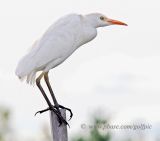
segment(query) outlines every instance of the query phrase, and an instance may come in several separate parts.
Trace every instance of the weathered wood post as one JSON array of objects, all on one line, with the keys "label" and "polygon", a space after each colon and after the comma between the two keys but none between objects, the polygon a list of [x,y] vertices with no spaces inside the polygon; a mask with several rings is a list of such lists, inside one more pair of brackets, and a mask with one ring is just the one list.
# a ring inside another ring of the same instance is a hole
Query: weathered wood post
[{"label": "weathered wood post", "polygon": [[[63,122],[61,126],[59,126],[59,121],[58,123],[57,115],[52,111],[51,110],[50,115],[51,130],[52,138],[52,140],[55,141],[68,141],[68,138],[67,125],[66,126]],[[61,114],[64,119],[66,119],[66,110],[64,109],[60,109]]]}]

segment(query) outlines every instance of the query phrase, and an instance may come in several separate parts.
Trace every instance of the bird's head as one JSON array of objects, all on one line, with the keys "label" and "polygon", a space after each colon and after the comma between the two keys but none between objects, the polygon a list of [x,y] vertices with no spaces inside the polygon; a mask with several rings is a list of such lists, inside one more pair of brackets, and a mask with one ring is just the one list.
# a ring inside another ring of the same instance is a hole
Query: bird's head
[{"label": "bird's head", "polygon": [[112,25],[122,25],[127,26],[127,24],[123,22],[116,20],[111,19],[107,17],[102,14],[98,13],[94,13],[86,15],[87,21],[93,26],[97,28],[98,27],[100,27]]}]

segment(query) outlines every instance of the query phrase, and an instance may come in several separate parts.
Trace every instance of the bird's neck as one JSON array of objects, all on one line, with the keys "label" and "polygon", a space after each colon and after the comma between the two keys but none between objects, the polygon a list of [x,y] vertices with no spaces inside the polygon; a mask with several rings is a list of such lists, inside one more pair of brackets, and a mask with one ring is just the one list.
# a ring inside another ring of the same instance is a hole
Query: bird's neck
[{"label": "bird's neck", "polygon": [[92,26],[94,28],[98,28],[98,25],[95,21],[95,17],[93,15],[89,14],[90,15],[85,15],[84,17],[86,22]]}]

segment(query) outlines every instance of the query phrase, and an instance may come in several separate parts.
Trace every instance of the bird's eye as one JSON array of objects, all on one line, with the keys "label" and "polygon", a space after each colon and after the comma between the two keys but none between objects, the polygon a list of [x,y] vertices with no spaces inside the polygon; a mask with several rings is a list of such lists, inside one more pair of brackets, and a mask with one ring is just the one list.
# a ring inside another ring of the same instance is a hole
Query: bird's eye
[{"label": "bird's eye", "polygon": [[99,18],[102,20],[104,20],[104,17],[102,16]]}]

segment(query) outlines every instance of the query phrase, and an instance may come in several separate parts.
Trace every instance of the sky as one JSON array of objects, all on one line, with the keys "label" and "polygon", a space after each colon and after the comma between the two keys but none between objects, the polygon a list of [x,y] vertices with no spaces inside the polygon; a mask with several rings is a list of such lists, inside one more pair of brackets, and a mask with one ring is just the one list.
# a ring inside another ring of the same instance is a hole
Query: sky
[{"label": "sky", "polygon": [[87,119],[92,112],[102,108],[104,112],[113,114],[113,122],[118,123],[132,122],[133,120],[142,119],[147,121],[155,126],[154,131],[158,128],[157,126],[160,121],[160,116],[159,112],[160,106],[159,100],[160,86],[160,69],[159,65],[160,59],[160,45],[159,41],[160,27],[159,6],[160,2],[157,0],[136,0],[132,1],[124,0],[119,1],[115,0],[77,0],[79,1],[70,0],[64,1],[60,0],[56,1],[50,0],[13,0],[0,0],[0,46],[1,50],[0,55],[0,82],[1,88],[0,101],[0,105],[4,105],[12,109],[13,120],[14,124],[13,127],[21,136],[35,135],[43,123],[49,124],[49,117],[47,113],[34,117],[34,113],[38,110],[42,109],[47,106],[39,91],[35,86],[33,87],[19,81],[14,72],[17,64],[20,59],[36,40],[40,38],[50,25],[59,18],[64,15],[71,13],[86,14],[94,12],[102,13],[108,17],[123,21],[129,25],[128,27],[116,26],[111,26],[98,29],[98,36],[91,42],[80,48],[61,65],[51,71],[49,75],[56,95],[59,102],[67,107],[71,107],[74,113],[74,117],[70,122],[72,128],[68,132],[72,133],[80,129],[80,124],[87,122]]}]

